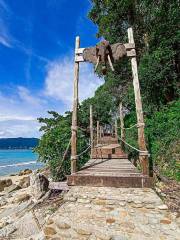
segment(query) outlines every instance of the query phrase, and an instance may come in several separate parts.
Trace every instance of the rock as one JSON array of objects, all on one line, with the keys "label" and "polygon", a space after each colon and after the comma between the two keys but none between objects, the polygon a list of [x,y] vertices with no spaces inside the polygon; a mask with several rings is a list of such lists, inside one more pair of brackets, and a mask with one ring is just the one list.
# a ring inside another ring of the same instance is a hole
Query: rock
[{"label": "rock", "polygon": [[115,220],[114,218],[108,218],[107,220],[106,218],[106,223],[111,224],[112,224],[116,221]]},{"label": "rock", "polygon": [[67,229],[71,228],[71,226],[65,222],[62,222],[57,220],[56,223],[57,227],[61,229]]},{"label": "rock", "polygon": [[10,187],[8,186],[12,185],[12,180],[10,179],[3,179],[5,180],[0,180],[0,191],[3,191],[5,187]]},{"label": "rock", "polygon": [[29,169],[25,169],[25,170],[20,171],[18,175],[21,176],[25,175],[33,173],[31,172],[33,171]]},{"label": "rock", "polygon": [[14,202],[17,203],[19,203],[24,202],[29,200],[31,196],[29,194],[25,193],[20,195],[19,195],[15,198]]},{"label": "rock", "polygon": [[48,185],[49,187],[49,181],[44,175],[40,173],[34,172],[30,177],[31,194],[34,198],[36,200],[40,199],[41,197],[45,195],[45,193],[49,190]]},{"label": "rock", "polygon": [[171,220],[167,219],[163,219],[159,221],[161,222],[159,223],[166,224],[171,224]]},{"label": "rock", "polygon": [[27,239],[27,238],[32,236],[41,232],[41,230],[36,221],[32,213],[33,212],[27,212],[26,214],[17,221],[14,224],[15,228],[17,229],[15,233],[14,232],[13,236],[16,240],[19,237],[21,237],[21,239]]},{"label": "rock", "polygon": [[50,227],[45,227],[44,230],[44,234],[47,235],[55,235],[56,234],[56,230],[54,228]]},{"label": "rock", "polygon": [[126,237],[122,236],[114,236],[109,240],[128,240]]},{"label": "rock", "polygon": [[5,221],[1,221],[3,222],[0,222],[0,229],[1,229],[9,224]]},{"label": "rock", "polygon": [[157,207],[159,208],[157,209],[163,210],[167,210],[168,209],[167,205],[162,205]]},{"label": "rock", "polygon": [[32,201],[28,200],[30,201],[22,202],[22,203],[18,205],[16,204],[15,206],[15,204],[11,207],[9,207],[3,210],[0,214],[0,219],[1,219],[5,217],[12,217],[12,218],[25,211],[32,205]]},{"label": "rock", "polygon": [[76,232],[81,235],[91,235],[91,232],[86,229],[82,228],[77,228],[79,229],[75,229]]},{"label": "rock", "polygon": [[27,176],[25,177],[24,177],[20,180],[19,185],[20,186],[22,187],[20,188],[26,188],[30,186],[30,178],[31,177]]},{"label": "rock", "polygon": [[0,196],[0,207],[1,207],[7,204],[7,202],[6,198],[2,196],[1,198]]},{"label": "rock", "polygon": [[14,184],[13,184],[10,186],[5,188],[4,191],[7,191],[5,192],[10,193],[18,190],[22,188],[18,185]]},{"label": "rock", "polygon": [[81,198],[77,200],[78,203],[82,203],[87,204],[85,203],[90,203],[90,200]]},{"label": "rock", "polygon": [[0,238],[1,236],[3,240],[4,238],[9,236],[11,234],[17,230],[17,229],[14,224],[10,224],[12,225],[8,225],[1,229],[0,230]]}]

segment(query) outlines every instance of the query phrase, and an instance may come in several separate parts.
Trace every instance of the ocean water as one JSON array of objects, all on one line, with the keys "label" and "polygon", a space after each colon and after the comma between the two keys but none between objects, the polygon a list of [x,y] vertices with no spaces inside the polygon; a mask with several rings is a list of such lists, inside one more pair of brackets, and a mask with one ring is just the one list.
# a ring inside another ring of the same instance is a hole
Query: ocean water
[{"label": "ocean water", "polygon": [[37,162],[38,156],[37,154],[32,152],[32,150],[0,150],[0,176],[8,175],[11,174],[16,173],[26,168],[34,170],[42,167],[44,165],[41,163]]}]

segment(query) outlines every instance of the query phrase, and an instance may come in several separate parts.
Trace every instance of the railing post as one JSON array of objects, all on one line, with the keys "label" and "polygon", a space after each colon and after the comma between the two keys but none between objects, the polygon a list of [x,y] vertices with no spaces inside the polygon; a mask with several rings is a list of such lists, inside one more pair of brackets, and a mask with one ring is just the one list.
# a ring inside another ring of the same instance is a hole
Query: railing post
[{"label": "railing post", "polygon": [[91,150],[91,158],[93,154],[93,114],[92,105],[90,105],[90,136]]},{"label": "railing post", "polygon": [[97,146],[99,143],[99,121],[97,121]]},{"label": "railing post", "polygon": [[115,120],[115,138],[118,138],[118,133],[117,124],[117,120]]},{"label": "railing post", "polygon": [[122,102],[120,102],[119,107],[120,117],[120,121],[121,135],[121,139],[124,140],[122,141],[121,142],[121,146],[122,150],[125,150],[125,146],[124,142],[122,142],[125,141],[125,135],[124,122],[123,109]]},{"label": "railing post", "polygon": [[[78,117],[77,119],[78,107],[78,91],[79,73],[79,63],[78,61],[77,63],[75,58],[74,68],[74,78],[73,95],[73,102],[72,119],[71,136],[71,174],[75,173],[76,172],[77,154],[77,125]],[[76,51],[80,46],[80,39],[77,35],[76,39],[75,48],[75,56],[76,58]]]},{"label": "railing post", "polygon": [[[144,153],[140,153],[139,158],[142,165],[143,174],[148,175],[149,175],[149,171],[148,154],[145,141],[144,126],[144,120],[143,113],[141,96],[140,91],[140,86],[138,77],[138,73],[136,56],[132,56],[131,59],[131,63],[133,78],[133,82],[135,98],[136,111],[138,127],[138,141],[139,149],[142,151],[144,151]],[[131,27],[129,28],[128,29],[128,35],[129,43],[134,43],[133,31]]]}]

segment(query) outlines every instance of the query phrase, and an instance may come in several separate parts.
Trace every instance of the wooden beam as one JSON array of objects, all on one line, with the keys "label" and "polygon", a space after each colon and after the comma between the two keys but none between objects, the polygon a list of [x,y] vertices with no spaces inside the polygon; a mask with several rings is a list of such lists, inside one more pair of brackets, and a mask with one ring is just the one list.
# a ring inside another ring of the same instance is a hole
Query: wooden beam
[{"label": "wooden beam", "polygon": [[122,102],[120,102],[119,107],[120,117],[120,121],[121,135],[121,139],[124,140],[122,141],[121,142],[121,149],[124,150],[125,150],[125,146],[124,142],[122,142],[125,141],[125,135],[124,122],[123,109]]},{"label": "wooden beam", "polygon": [[124,45],[126,49],[126,50],[135,49],[135,44],[133,43],[125,43]]},{"label": "wooden beam", "polygon": [[75,58],[75,62],[79,63],[80,62],[84,62],[84,59],[82,55],[76,55]]},{"label": "wooden beam", "polygon": [[[139,149],[142,151],[144,151],[144,153],[140,153],[139,158],[142,166],[143,174],[148,175],[149,173],[148,153],[147,151],[145,139],[144,128],[144,120],[143,113],[141,96],[140,91],[140,86],[139,82],[137,65],[137,61],[135,56],[132,56],[131,59],[131,63],[133,78],[133,82],[135,98],[136,111],[138,127],[138,141]],[[128,35],[129,43],[135,44],[134,43],[133,31],[131,27],[129,28],[128,29]]]},{"label": "wooden beam", "polygon": [[97,121],[97,146],[99,143],[99,121]]},{"label": "wooden beam", "polygon": [[90,105],[90,137],[91,151],[91,158],[93,154],[93,146],[94,148],[93,139],[93,112],[92,105]]},{"label": "wooden beam", "polygon": [[[77,116],[78,112],[78,91],[79,73],[79,63],[75,61],[77,60],[75,58],[74,69],[74,78],[73,95],[73,101],[72,118],[72,125],[71,129],[72,133],[71,138],[71,174],[75,173],[76,172],[77,156],[77,130],[78,120]],[[78,49],[80,46],[80,39],[77,35],[76,39],[75,48],[75,53],[77,48]],[[76,54],[75,55],[76,57]]]}]

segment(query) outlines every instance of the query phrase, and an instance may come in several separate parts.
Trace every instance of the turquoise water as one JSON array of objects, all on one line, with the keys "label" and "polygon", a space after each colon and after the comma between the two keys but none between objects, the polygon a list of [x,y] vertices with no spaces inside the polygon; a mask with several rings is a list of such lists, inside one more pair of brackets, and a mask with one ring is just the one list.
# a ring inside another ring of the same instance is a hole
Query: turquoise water
[{"label": "turquoise water", "polygon": [[37,162],[38,157],[39,156],[31,151],[33,150],[0,150],[0,176],[6,175],[19,172],[20,171],[27,168],[30,169],[34,170],[43,166],[41,163]]}]

